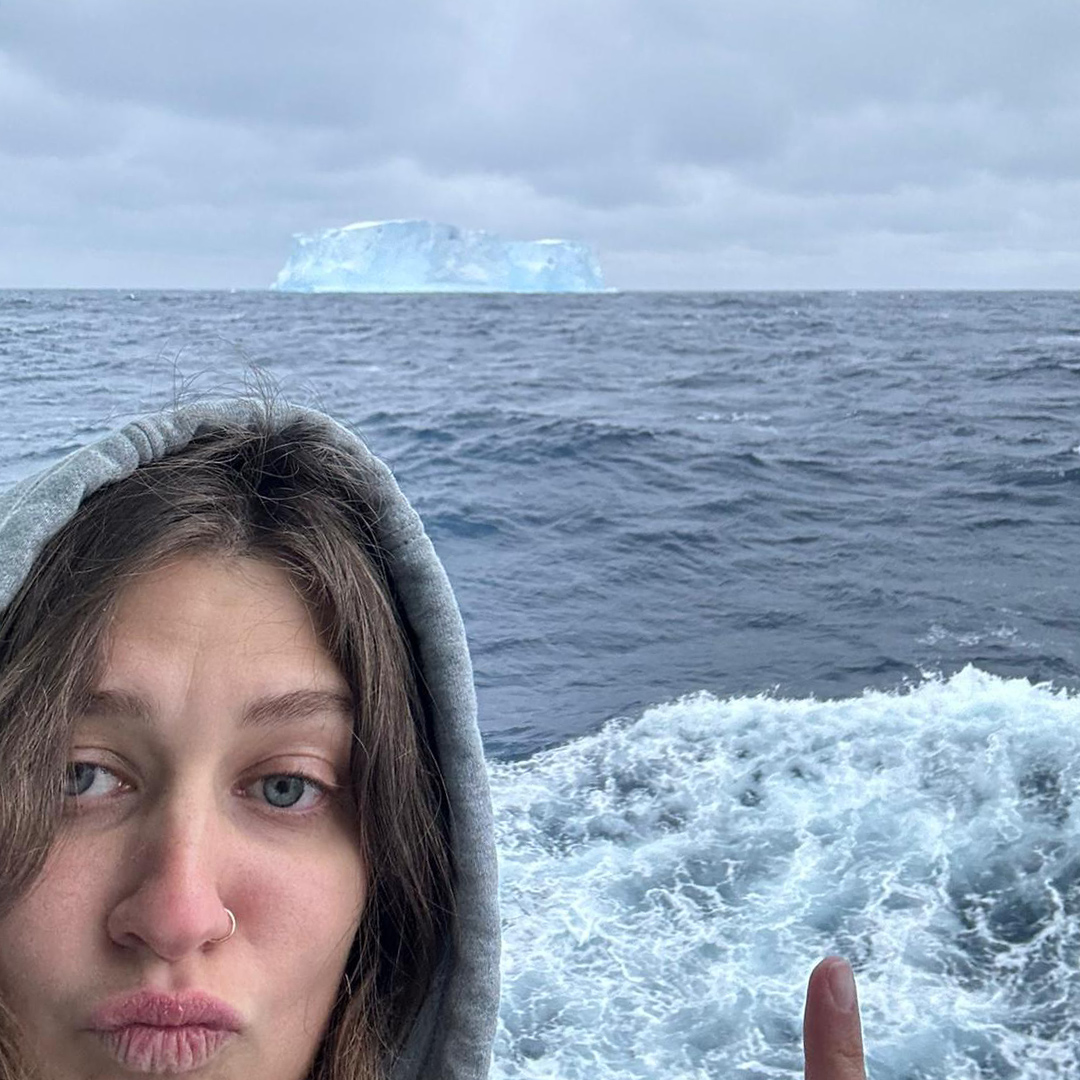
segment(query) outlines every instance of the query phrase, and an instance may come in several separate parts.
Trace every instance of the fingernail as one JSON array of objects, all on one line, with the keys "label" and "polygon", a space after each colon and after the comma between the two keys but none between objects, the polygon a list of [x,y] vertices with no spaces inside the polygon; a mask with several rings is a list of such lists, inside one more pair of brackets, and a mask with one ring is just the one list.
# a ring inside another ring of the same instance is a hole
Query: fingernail
[{"label": "fingernail", "polygon": [[841,1012],[852,1012],[856,1006],[856,996],[855,985],[852,970],[846,962],[831,964],[829,974],[829,985],[835,1006]]}]

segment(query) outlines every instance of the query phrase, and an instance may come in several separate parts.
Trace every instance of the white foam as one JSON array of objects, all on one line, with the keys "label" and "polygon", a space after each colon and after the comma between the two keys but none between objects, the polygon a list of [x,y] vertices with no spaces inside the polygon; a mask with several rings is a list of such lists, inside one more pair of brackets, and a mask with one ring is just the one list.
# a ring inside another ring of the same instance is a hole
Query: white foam
[{"label": "white foam", "polygon": [[954,643],[963,647],[973,647],[984,644],[1006,643],[1016,648],[1039,648],[1039,643],[1019,640],[1019,628],[1004,623],[994,626],[985,626],[979,629],[955,630],[934,622],[925,634],[916,639],[920,645],[938,645],[943,642]]},{"label": "white foam", "polygon": [[498,1079],[801,1077],[801,1017],[807,977],[822,956],[838,952],[855,963],[873,1077],[1040,1078],[1078,1073],[1080,855],[1073,801],[1080,778],[1080,698],[1021,680],[1007,680],[970,668],[903,694],[872,693],[836,702],[691,695],[524,762],[493,765],[505,918],[504,997],[493,1076]]}]

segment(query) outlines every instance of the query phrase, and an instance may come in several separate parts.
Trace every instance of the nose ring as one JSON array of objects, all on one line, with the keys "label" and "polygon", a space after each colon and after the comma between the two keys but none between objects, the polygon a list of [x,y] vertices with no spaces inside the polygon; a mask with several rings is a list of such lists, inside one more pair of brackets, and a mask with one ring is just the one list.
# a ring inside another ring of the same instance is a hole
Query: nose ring
[{"label": "nose ring", "polygon": [[209,943],[214,944],[218,944],[228,940],[236,932],[236,918],[229,908],[224,909],[230,920],[230,929],[225,936],[219,938],[209,939]]}]

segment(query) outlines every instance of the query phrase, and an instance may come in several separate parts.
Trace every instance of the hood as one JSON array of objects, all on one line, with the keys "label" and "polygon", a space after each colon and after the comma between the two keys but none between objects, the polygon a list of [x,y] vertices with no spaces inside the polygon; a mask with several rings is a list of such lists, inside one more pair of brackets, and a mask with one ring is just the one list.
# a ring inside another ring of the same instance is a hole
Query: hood
[{"label": "hood", "polygon": [[[437,713],[436,748],[449,799],[457,913],[447,957],[422,1008],[393,1075],[393,1080],[478,1080],[488,1075],[499,996],[499,926],[497,904],[497,869],[487,772],[478,729],[472,671],[463,625],[450,583],[416,512],[402,494],[389,469],[352,432],[318,410],[278,403],[269,412],[280,427],[300,418],[321,425],[344,448],[372,469],[385,511],[376,528],[406,615],[418,642],[419,661]],[[268,413],[263,400],[229,397],[181,405],[135,419],[97,441],[80,448],[0,494],[0,612],[11,602],[42,548],[93,491],[128,476],[142,464],[166,457],[222,422],[250,422]]]}]

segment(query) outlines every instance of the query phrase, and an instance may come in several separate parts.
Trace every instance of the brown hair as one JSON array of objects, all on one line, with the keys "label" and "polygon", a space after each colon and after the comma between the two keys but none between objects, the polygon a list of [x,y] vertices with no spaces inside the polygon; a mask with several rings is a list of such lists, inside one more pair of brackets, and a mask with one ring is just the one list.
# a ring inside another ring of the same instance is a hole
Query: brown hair
[{"label": "brown hair", "polygon": [[[361,841],[369,875],[367,903],[348,960],[346,979],[310,1072],[310,1080],[373,1080],[383,1077],[427,991],[444,949],[451,906],[450,862],[446,800],[429,730],[432,710],[415,659],[415,644],[373,527],[382,512],[366,467],[312,422],[295,418],[277,431],[267,412],[252,424],[221,423],[169,457],[142,465],[132,475],[92,493],[45,547],[0,620],[0,755],[7,780],[0,788],[0,919],[26,893],[42,870],[62,819],[62,786],[72,721],[102,671],[101,646],[118,593],[126,582],[180,555],[207,554],[262,558],[285,569],[313,616],[322,641],[348,683],[355,703],[351,777]],[[22,1080],[35,1074],[20,1048],[18,1021],[0,1000],[0,1080]]]}]

